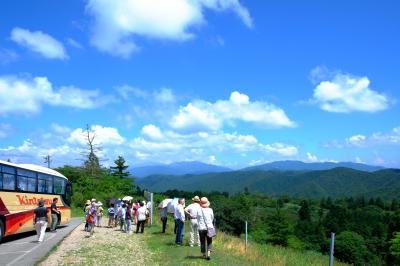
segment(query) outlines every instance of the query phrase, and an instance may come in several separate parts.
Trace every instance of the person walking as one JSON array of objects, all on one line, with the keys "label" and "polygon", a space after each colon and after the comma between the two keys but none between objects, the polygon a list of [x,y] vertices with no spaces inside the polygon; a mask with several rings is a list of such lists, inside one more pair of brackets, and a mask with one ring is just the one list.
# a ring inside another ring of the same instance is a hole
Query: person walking
[{"label": "person walking", "polygon": [[38,207],[34,209],[34,216],[33,221],[37,234],[37,242],[42,242],[44,238],[48,222],[48,210],[44,205],[44,200],[39,200]]},{"label": "person walking", "polygon": [[160,208],[160,217],[162,224],[162,233],[165,233],[167,224],[168,216],[168,208],[166,207],[164,208]]},{"label": "person walking", "polygon": [[184,230],[185,214],[184,209],[185,199],[181,198],[178,203],[178,204],[175,209],[174,217],[177,225],[177,229],[175,242],[177,245],[181,245],[183,244]]},{"label": "person walking", "polygon": [[104,210],[102,206],[103,205],[102,202],[99,201],[96,205],[97,209],[96,211],[97,215],[97,219],[96,224],[97,227],[102,227],[102,219],[104,214]]},{"label": "person walking", "polygon": [[[212,239],[215,234],[215,228],[213,223],[214,219],[214,215],[213,211],[210,207],[210,203],[206,197],[202,197],[200,201],[200,209],[197,214],[197,219],[198,223],[200,240],[201,246],[201,253],[203,254],[203,258],[210,260],[210,256],[212,251]],[[207,248],[205,247],[207,243]]]},{"label": "person walking", "polygon": [[51,222],[51,226],[50,231],[54,233],[56,232],[56,230],[58,222],[58,215],[60,215],[60,211],[59,211],[57,206],[58,200],[58,198],[53,198],[53,203],[51,205],[51,217],[52,221]]},{"label": "person walking", "polygon": [[200,200],[199,196],[195,196],[192,200],[192,204],[191,204],[184,209],[186,214],[187,214],[190,219],[190,233],[189,246],[192,247],[196,244],[200,247],[199,231],[197,217],[198,212],[201,210],[200,204]]},{"label": "person walking", "polygon": [[89,209],[86,221],[87,221],[88,225],[88,237],[93,237],[94,239],[94,228],[96,223],[97,217],[97,212],[96,203],[94,202],[92,202],[91,205],[90,209]]},{"label": "person walking", "polygon": [[109,209],[108,210],[108,216],[109,218],[108,223],[108,227],[110,228],[114,227],[115,212],[114,205],[115,204],[111,204]]},{"label": "person walking", "polygon": [[146,220],[146,216],[148,215],[148,211],[144,203],[145,202],[140,202],[140,207],[137,211],[137,220],[136,231],[136,235],[139,231],[139,227],[142,234],[144,231],[144,227]]}]

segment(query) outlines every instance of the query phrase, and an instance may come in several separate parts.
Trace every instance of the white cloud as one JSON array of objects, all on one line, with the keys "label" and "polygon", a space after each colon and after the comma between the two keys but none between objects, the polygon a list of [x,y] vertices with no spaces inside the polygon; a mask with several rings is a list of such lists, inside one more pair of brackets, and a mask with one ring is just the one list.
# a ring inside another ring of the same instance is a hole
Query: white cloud
[{"label": "white cloud", "polygon": [[266,145],[260,144],[261,151],[262,150],[268,153],[275,153],[286,157],[290,157],[295,155],[299,152],[298,151],[297,147],[280,143],[276,143],[272,144],[264,144]]},{"label": "white cloud", "polygon": [[0,115],[10,113],[36,113],[40,111],[42,105],[44,104],[56,106],[65,106],[83,109],[90,109],[95,108],[107,102],[109,99],[100,96],[99,90],[85,90],[70,86],[60,87],[58,90],[54,90],[52,84],[46,77],[24,78],[9,76],[0,76]]},{"label": "white cloud", "polygon": [[[244,153],[250,157],[262,155],[273,158],[289,157],[297,154],[297,147],[281,143],[265,144],[259,142],[255,136],[235,133],[226,133],[221,131],[215,132],[203,132],[187,134],[182,134],[168,130],[163,131],[155,125],[147,125],[142,128],[142,135],[137,136],[130,139],[122,136],[117,128],[94,125],[91,127],[95,135],[94,144],[103,148],[97,154],[105,165],[112,164],[113,159],[122,154],[130,164],[139,162],[160,162],[185,161],[190,160],[215,163],[224,164],[232,163],[235,157],[242,157]],[[71,164],[75,165],[81,163],[76,159],[84,159],[83,155],[87,150],[85,134],[85,129],[81,128],[73,129],[53,122],[47,130],[31,134],[34,139],[27,139],[19,146],[0,147],[0,158],[6,159],[11,158],[16,161],[42,164],[42,157],[48,154],[52,156],[56,165]]]},{"label": "white cloud", "polygon": [[127,85],[123,85],[115,88],[120,96],[125,100],[126,100],[130,99],[131,95],[132,95],[137,98],[143,98],[143,99],[149,96],[149,92],[148,94],[146,91],[136,87],[134,87]]},{"label": "white cloud", "polygon": [[[118,129],[110,127],[104,127],[100,125],[92,125],[90,129],[94,134],[95,138],[93,144],[98,145],[120,145],[125,142],[125,138],[120,135]],[[87,138],[86,129],[78,128],[71,132],[67,142],[73,143],[77,143],[83,145],[87,144]]]},{"label": "white cloud", "polygon": [[273,128],[286,127],[294,127],[295,123],[288,118],[283,110],[271,104],[265,102],[251,101],[247,95],[234,91],[228,100],[220,100],[214,103],[212,103],[200,100],[192,102],[183,107],[180,108],[178,114],[175,115],[170,122],[170,126],[176,130],[182,132],[215,131],[221,129],[224,123],[232,123],[236,121],[240,121],[252,123],[262,126]]},{"label": "white cloud", "polygon": [[208,162],[212,164],[215,164],[217,160],[215,155],[210,155],[208,158]]},{"label": "white cloud", "polygon": [[162,139],[163,137],[163,135],[160,129],[156,126],[152,124],[148,124],[150,125],[145,125],[142,129],[142,134],[152,139]]},{"label": "white cloud", "polygon": [[41,55],[46,58],[53,59],[67,59],[68,56],[64,47],[62,43],[56,40],[56,39],[49,35],[40,31],[34,31],[32,32],[26,29],[15,27],[11,32],[11,40],[28,49]]},{"label": "white cloud", "polygon": [[346,143],[350,145],[358,146],[362,146],[366,139],[366,136],[358,134],[359,135],[354,135],[346,139]]},{"label": "white cloud", "polygon": [[307,161],[312,162],[317,162],[319,161],[317,156],[312,154],[309,152],[307,152]]},{"label": "white cloud", "polygon": [[237,14],[246,26],[252,27],[252,19],[247,9],[240,4],[239,0],[149,0],[145,1],[141,0],[118,0],[114,1],[100,0],[89,0],[86,6],[87,13],[93,17],[91,44],[101,51],[110,53],[127,59],[131,54],[139,49],[136,43],[137,36],[153,38],[183,41],[194,38],[193,27],[201,25],[205,22],[204,15],[205,9],[220,11],[231,10]]},{"label": "white cloud", "polygon": [[369,136],[362,135],[360,134],[354,135],[350,137],[345,140],[347,146],[350,147],[366,147],[364,148],[375,146],[387,146],[400,145],[400,127],[396,127],[390,131],[385,133],[378,132],[374,133]]},{"label": "white cloud", "polygon": [[174,103],[176,100],[175,96],[172,91],[171,89],[166,88],[162,88],[159,90],[154,92],[153,94],[156,101],[162,103]]},{"label": "white cloud", "polygon": [[356,111],[363,112],[376,112],[384,110],[388,108],[388,100],[386,96],[369,88],[370,80],[366,77],[357,77],[345,74],[336,73],[331,80],[326,80],[319,83],[315,88],[312,101],[318,104],[322,110],[330,112],[338,112],[347,113]]},{"label": "white cloud", "polygon": [[[222,121],[218,118],[216,114],[211,111],[212,107],[211,103],[200,102],[195,103],[190,103],[186,106],[180,108],[179,113],[173,117],[170,123],[171,127],[179,131],[184,132],[189,132],[214,131],[219,130],[222,126]],[[195,106],[198,105],[199,107]]]}]

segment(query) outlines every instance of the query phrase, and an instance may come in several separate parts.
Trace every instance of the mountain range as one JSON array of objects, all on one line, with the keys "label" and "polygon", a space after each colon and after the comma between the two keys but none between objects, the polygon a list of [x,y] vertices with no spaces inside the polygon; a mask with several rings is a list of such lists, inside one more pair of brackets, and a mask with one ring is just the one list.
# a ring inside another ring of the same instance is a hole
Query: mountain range
[{"label": "mountain range", "polygon": [[[159,164],[144,166],[140,166],[129,169],[130,173],[140,178],[152,175],[178,175],[195,174],[216,173],[233,171],[229,168],[195,161],[190,161],[186,162],[179,162],[168,164]],[[252,171],[261,170],[266,171],[270,170],[289,171],[303,171],[326,170],[332,169],[338,167],[344,167],[358,170],[371,172],[383,169],[382,167],[350,162],[338,162],[340,163],[329,162],[307,163],[300,161],[286,160],[288,161],[278,161],[255,166],[247,167],[240,170],[243,171]]]},{"label": "mountain range", "polygon": [[371,172],[384,169],[383,167],[351,162],[315,162],[307,163],[300,161],[286,160],[288,161],[277,161],[260,165],[240,169],[244,171],[259,170],[269,171],[268,170],[294,171],[308,171],[323,170],[327,170],[339,167],[351,168],[352,169]]},{"label": "mountain range", "polygon": [[178,176],[155,175],[140,179],[136,181],[139,186],[155,192],[161,192],[174,189],[188,191],[202,191],[209,192],[213,191],[228,192],[231,194],[243,191],[246,187],[250,192],[259,193],[263,193],[272,196],[276,196],[287,195],[295,197],[317,198],[324,197],[342,198],[343,197],[358,197],[363,196],[367,198],[374,197],[381,197],[387,199],[400,198],[400,169],[385,169],[372,172],[363,171],[340,167],[327,170],[307,171],[279,171],[275,170],[265,171],[258,170],[244,171],[235,171],[219,173],[212,173],[196,175],[191,174]]},{"label": "mountain range", "polygon": [[213,165],[195,161],[189,161],[187,162],[179,162],[168,164],[160,164],[130,168],[129,170],[132,175],[140,178],[152,175],[177,175],[194,174],[215,173],[231,171],[233,170],[229,168]]}]

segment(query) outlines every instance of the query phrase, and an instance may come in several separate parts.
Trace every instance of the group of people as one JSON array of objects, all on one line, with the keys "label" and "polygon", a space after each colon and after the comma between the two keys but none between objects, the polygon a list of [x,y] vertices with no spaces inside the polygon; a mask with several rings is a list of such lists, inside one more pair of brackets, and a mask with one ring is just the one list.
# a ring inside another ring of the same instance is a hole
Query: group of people
[{"label": "group of people", "polygon": [[[175,243],[178,245],[183,245],[185,221],[189,219],[190,231],[189,246],[192,247],[196,245],[199,246],[202,254],[205,259],[210,260],[212,249],[212,240],[215,235],[214,216],[212,208],[211,209],[209,200],[205,197],[200,198],[199,196],[192,197],[192,203],[185,208],[185,198],[180,198],[174,209],[174,218],[175,222],[174,233],[176,234],[175,239]],[[165,233],[168,218],[168,209],[166,207],[160,209],[160,215],[162,223],[162,232]]]},{"label": "group of people", "polygon": [[[144,233],[144,226],[147,221],[148,224],[149,210],[151,206],[149,201],[146,205],[145,201],[138,200],[132,204],[131,201],[124,201],[120,199],[111,204],[107,211],[108,213],[108,228],[114,228],[120,226],[120,231],[131,234],[132,232],[132,225],[135,224],[136,226],[136,233]],[[85,229],[88,233],[88,237],[94,237],[94,226],[102,227],[102,219],[104,215],[104,209],[102,208],[103,204],[101,202],[97,202],[95,198],[91,200],[87,200],[84,209],[86,220]]]},{"label": "group of people", "polygon": [[[185,198],[180,198],[177,205],[174,208],[174,217],[175,225],[174,229],[175,237],[175,242],[178,246],[183,244],[185,223],[189,219],[190,231],[189,246],[192,247],[196,245],[200,247],[203,257],[210,260],[212,249],[212,240],[215,235],[214,218],[214,214],[209,201],[206,197],[196,196],[192,198],[192,203],[185,208]],[[143,201],[138,200],[134,202],[118,200],[114,203],[110,204],[110,208],[108,208],[108,227],[113,228],[120,226],[121,231],[127,233],[132,233],[132,224],[136,224],[136,233],[143,233],[145,224],[149,219],[149,208],[151,208],[151,202],[147,203]],[[103,223],[102,221],[104,214],[103,204],[95,199],[87,200],[83,209],[86,221],[84,230],[88,233],[87,237],[94,237],[94,230],[95,226],[102,227]],[[45,233],[49,220],[49,210],[45,205],[43,200],[39,200],[38,206],[34,211],[34,218],[33,222],[37,233],[37,242],[42,242],[44,238]],[[54,198],[50,208],[51,216],[51,221],[50,232],[56,232],[59,219],[61,213],[57,206],[58,198]],[[168,209],[165,207],[160,209],[160,215],[162,223],[162,232],[165,233],[168,219]]]},{"label": "group of people", "polygon": [[38,207],[34,209],[33,223],[35,227],[37,234],[37,242],[39,243],[43,242],[45,234],[46,229],[51,218],[51,220],[50,232],[55,233],[56,233],[58,224],[60,223],[59,219],[61,218],[61,213],[57,206],[58,200],[58,198],[53,198],[52,205],[51,203],[50,209],[51,217],[50,219],[49,216],[49,211],[47,207],[45,207],[45,204],[44,200],[39,200],[38,205]]}]

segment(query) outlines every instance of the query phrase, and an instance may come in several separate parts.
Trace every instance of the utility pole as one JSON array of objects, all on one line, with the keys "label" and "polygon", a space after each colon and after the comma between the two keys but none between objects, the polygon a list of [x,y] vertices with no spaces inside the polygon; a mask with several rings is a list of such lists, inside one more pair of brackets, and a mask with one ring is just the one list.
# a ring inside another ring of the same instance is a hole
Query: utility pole
[{"label": "utility pole", "polygon": [[49,168],[50,168],[52,160],[50,155],[48,155],[43,158],[45,159],[44,163],[47,163],[48,167]]}]

